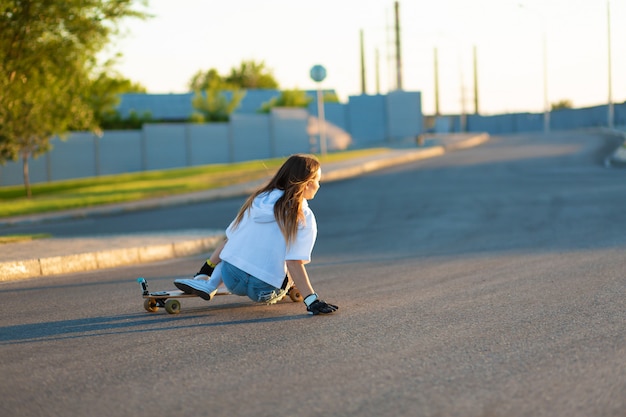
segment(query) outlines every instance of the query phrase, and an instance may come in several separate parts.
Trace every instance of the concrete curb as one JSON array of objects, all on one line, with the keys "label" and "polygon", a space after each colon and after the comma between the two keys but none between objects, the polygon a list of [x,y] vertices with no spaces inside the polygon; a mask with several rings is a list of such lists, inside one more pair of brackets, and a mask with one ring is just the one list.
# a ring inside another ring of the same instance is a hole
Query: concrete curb
[{"label": "concrete curb", "polygon": [[444,146],[445,150],[448,151],[458,150],[465,149],[478,146],[485,143],[490,139],[490,135],[486,133],[483,133],[478,135],[469,137],[469,138],[458,142],[449,144]]},{"label": "concrete curb", "polygon": [[[169,259],[194,255],[213,250],[224,237],[223,233],[212,233],[207,237],[198,238],[185,235],[173,237],[168,240],[168,236],[142,236],[134,242],[132,238],[126,239],[102,238],[101,250],[85,250],[78,239],[72,239],[76,253],[40,258],[0,262],[0,282],[59,274],[80,272]],[[0,227],[24,223],[34,223],[60,219],[79,218],[157,208],[248,195],[268,180],[261,180],[229,187],[162,199],[155,199],[123,204],[30,216],[21,216],[0,220]],[[327,182],[342,180],[385,168],[442,155],[449,151],[469,148],[485,143],[489,138],[489,134],[469,134],[450,141],[443,141],[444,145],[415,149],[400,149],[391,151],[387,154],[361,158],[357,160],[334,164],[327,172],[323,172],[322,180]],[[54,239],[46,240],[50,246],[54,245]],[[145,244],[145,239],[153,240],[150,244]],[[25,248],[23,253],[32,253]]]},{"label": "concrete curb", "polygon": [[152,262],[180,257],[184,257],[212,251],[224,237],[223,233],[220,233],[197,239],[184,238],[178,241],[172,239],[172,241],[153,245],[133,245],[133,242],[127,242],[128,247],[99,250],[92,252],[88,252],[42,258],[21,260],[6,262],[0,262],[0,281],[7,281],[66,273],[82,272],[134,264]]},{"label": "concrete curb", "polygon": [[436,146],[429,148],[413,151],[409,151],[403,154],[389,157],[382,160],[378,160],[366,161],[359,165],[336,170],[327,173],[323,173],[322,178],[322,182],[331,182],[350,178],[370,172],[393,166],[418,160],[431,158],[442,155],[446,152],[443,146]]}]

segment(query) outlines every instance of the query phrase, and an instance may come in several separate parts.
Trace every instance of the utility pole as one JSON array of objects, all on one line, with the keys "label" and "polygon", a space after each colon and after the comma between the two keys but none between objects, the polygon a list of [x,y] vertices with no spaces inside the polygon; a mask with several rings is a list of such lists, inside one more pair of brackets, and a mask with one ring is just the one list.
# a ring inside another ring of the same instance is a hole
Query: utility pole
[{"label": "utility pole", "polygon": [[459,63],[459,67],[460,85],[461,89],[460,93],[461,97],[461,107],[460,128],[461,132],[466,132],[467,124],[466,98],[465,91],[465,83],[464,76],[461,64]]},{"label": "utility pole", "polygon": [[396,60],[396,90],[402,90],[402,67],[400,34],[399,13],[399,3],[397,0],[395,3],[395,28]]},{"label": "utility pole", "polygon": [[375,50],[375,64],[376,64],[375,68],[376,72],[375,71],[376,81],[376,94],[380,94],[380,67],[379,69],[380,63],[379,51],[377,47]]},{"label": "utility pole", "polygon": [[479,114],[479,104],[478,83],[477,60],[477,48],[474,44],[473,49],[473,60],[474,92],[474,114],[477,115]]},{"label": "utility pole", "polygon": [[361,94],[364,95],[366,94],[366,72],[365,68],[364,45],[364,36],[362,28],[360,31],[360,53],[361,75]]},{"label": "utility pole", "polygon": [[435,115],[438,116],[440,115],[440,111],[439,90],[439,79],[438,56],[438,50],[436,46],[434,49],[434,80],[435,86],[434,84],[435,94]]}]

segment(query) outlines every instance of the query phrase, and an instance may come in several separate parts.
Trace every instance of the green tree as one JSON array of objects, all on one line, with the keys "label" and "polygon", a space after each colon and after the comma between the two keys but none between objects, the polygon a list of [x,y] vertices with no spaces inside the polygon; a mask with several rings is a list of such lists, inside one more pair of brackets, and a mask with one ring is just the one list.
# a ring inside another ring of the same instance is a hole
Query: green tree
[{"label": "green tree", "polygon": [[243,61],[238,68],[232,68],[230,74],[224,78],[225,83],[243,89],[278,89],[278,84],[271,71],[265,67],[265,63],[263,61],[258,63],[253,61]]},{"label": "green tree", "polygon": [[569,109],[573,108],[573,104],[571,100],[565,99],[559,101],[551,104],[551,110],[556,110]]},{"label": "green tree", "polygon": [[[124,122],[117,109],[121,99],[120,95],[126,93],[146,93],[146,88],[139,83],[135,83],[110,70],[110,65],[106,65],[105,69],[96,75],[91,82],[89,91],[86,100],[93,112],[96,125],[101,129],[105,129],[110,128],[111,121],[120,122]],[[137,119],[139,115],[135,114],[133,117]]]},{"label": "green tree", "polygon": [[[23,163],[23,172],[26,195],[31,196],[28,163],[29,157],[37,157],[50,149],[50,140],[56,136],[63,138],[70,128],[97,129],[97,121],[90,103],[90,94],[94,88],[92,75],[96,67],[96,56],[104,47],[113,35],[118,34],[117,23],[126,17],[145,18],[148,14],[134,9],[134,1],[127,0],[0,0],[0,104],[0,163],[20,158]],[[147,5],[146,0],[138,2]]]},{"label": "green tree", "polygon": [[115,111],[110,113],[106,113],[100,122],[102,130],[138,130],[142,128],[145,123],[155,123],[160,121],[153,119],[152,114],[149,110],[140,114],[136,110],[131,110],[126,118],[123,118],[119,112]]},{"label": "green tree", "polygon": [[121,95],[125,93],[146,93],[146,88],[140,84],[127,79],[111,69],[113,62],[108,62],[103,69],[95,77],[92,81],[87,101],[93,111],[95,122],[98,128],[103,130],[110,129],[140,129],[144,123],[153,121],[150,111],[141,114],[131,111],[127,118],[123,118],[117,109],[121,99]]},{"label": "green tree", "polygon": [[216,69],[210,69],[206,72],[198,71],[191,79],[188,84],[189,88],[193,91],[198,91],[205,90],[209,88],[219,88],[225,90],[252,89],[278,89],[278,84],[271,71],[267,69],[264,62],[242,61],[239,67],[232,67],[229,75],[225,76],[220,75]]},{"label": "green tree", "polygon": [[267,102],[263,103],[258,113],[269,113],[273,107],[291,107],[306,108],[314,98],[308,96],[305,91],[297,89],[285,90],[281,92],[280,96],[274,97]]},{"label": "green tree", "polygon": [[200,91],[208,89],[211,86],[219,85],[220,89],[224,84],[223,76],[222,78],[216,69],[211,69],[206,72],[200,71],[196,72],[189,82],[188,85],[191,91]]},{"label": "green tree", "polygon": [[191,117],[191,121],[196,123],[215,122],[221,122],[228,121],[232,113],[238,107],[245,95],[244,90],[232,90],[230,99],[227,98],[225,93],[221,86],[221,81],[214,78],[204,91],[196,91],[191,103],[196,111]]}]

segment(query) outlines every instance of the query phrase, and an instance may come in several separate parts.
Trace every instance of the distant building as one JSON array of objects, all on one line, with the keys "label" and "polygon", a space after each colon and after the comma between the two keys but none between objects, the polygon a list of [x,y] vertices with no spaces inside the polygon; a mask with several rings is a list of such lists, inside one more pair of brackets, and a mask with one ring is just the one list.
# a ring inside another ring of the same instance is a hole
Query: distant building
[{"label": "distant building", "polygon": [[[192,104],[194,93],[170,94],[129,93],[121,95],[121,101],[117,109],[120,114],[123,118],[128,118],[132,110],[138,114],[149,112],[154,120],[169,121],[188,121],[194,111]],[[253,90],[246,90],[246,93],[235,113],[242,114],[254,114],[260,109],[262,105],[275,97],[279,97],[281,93],[279,90],[259,89]],[[316,98],[316,91],[305,91],[315,102]],[[224,93],[229,100],[231,92],[227,91]]]}]

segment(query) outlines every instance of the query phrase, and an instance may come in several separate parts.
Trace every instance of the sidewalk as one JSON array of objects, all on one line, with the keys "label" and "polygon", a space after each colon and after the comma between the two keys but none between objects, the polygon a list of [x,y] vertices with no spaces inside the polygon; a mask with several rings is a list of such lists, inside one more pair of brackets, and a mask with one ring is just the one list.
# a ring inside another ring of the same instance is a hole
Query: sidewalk
[{"label": "sidewalk", "polygon": [[[5,244],[0,244],[0,281],[6,281],[107,268],[188,256],[211,251],[223,237],[223,231],[209,230],[184,230],[171,233],[114,235],[71,238],[53,238]],[[426,139],[427,146],[417,148],[414,142],[402,144],[386,153],[323,165],[322,181],[327,182],[345,179],[388,167],[443,155],[450,151],[477,146],[489,140],[488,134],[459,134],[442,136],[432,136]],[[6,226],[17,224],[45,222],[63,219],[79,218],[185,204],[247,195],[264,183],[265,180],[195,193],[156,199],[60,212],[0,219],[0,234]]]}]

